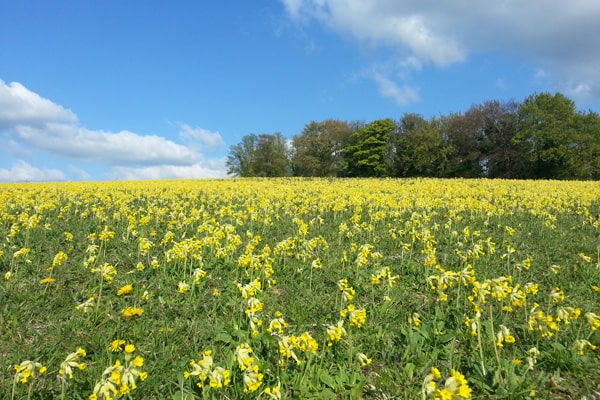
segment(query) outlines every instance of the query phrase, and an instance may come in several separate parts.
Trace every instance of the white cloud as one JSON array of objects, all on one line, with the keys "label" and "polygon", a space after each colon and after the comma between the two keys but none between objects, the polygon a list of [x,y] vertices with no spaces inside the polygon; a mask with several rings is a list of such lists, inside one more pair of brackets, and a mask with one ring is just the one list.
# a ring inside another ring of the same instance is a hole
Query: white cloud
[{"label": "white cloud", "polygon": [[75,123],[77,119],[76,115],[71,111],[44,98],[29,90],[18,82],[12,82],[7,84],[2,80],[0,80],[0,128],[22,124],[32,125],[52,121],[68,122]]},{"label": "white cloud", "polygon": [[[61,170],[42,168],[47,159],[52,159],[53,165],[62,163],[62,169],[68,172],[70,177],[86,180],[95,178],[83,168],[89,167],[97,170],[112,166],[111,178],[116,179],[154,179],[172,177],[226,177],[224,160],[203,157],[203,151],[214,152],[223,147],[224,142],[220,134],[182,123],[178,124],[180,130],[178,138],[185,143],[178,143],[165,137],[156,135],[145,135],[125,130],[114,132],[87,129],[79,123],[75,113],[31,91],[17,81],[7,84],[0,80],[0,142],[2,151],[8,158],[31,159],[35,157],[37,168],[21,160],[10,168],[0,169],[0,180],[16,181],[64,180],[68,178]],[[75,165],[70,161],[85,161]]]},{"label": "white cloud", "polygon": [[44,127],[26,126],[16,126],[17,137],[32,147],[71,159],[88,161],[111,165],[149,165],[166,164],[189,165],[199,161],[199,156],[186,147],[159,136],[152,135],[146,136],[127,131],[123,131],[115,133],[88,129],[73,124],[47,123]]},{"label": "white cloud", "polygon": [[25,181],[61,181],[66,180],[66,177],[62,171],[55,169],[40,169],[32,166],[25,161],[19,160],[9,169],[4,169],[0,168],[0,181],[10,182]]},{"label": "white cloud", "polygon": [[382,73],[374,72],[373,77],[382,95],[392,99],[400,106],[405,106],[409,104],[417,102],[421,100],[418,89],[407,85],[400,86]]},{"label": "white cloud", "polygon": [[202,128],[196,127],[192,127],[184,123],[179,123],[180,131],[179,136],[185,140],[198,141],[207,147],[208,150],[212,151],[216,151],[220,149],[225,146],[225,144],[219,132],[212,132],[208,130]]},{"label": "white cloud", "polygon": [[[567,2],[560,0],[507,0],[492,2],[484,2],[477,0],[449,0],[443,1],[419,0],[281,0],[289,17],[295,21],[317,21],[338,34],[352,38],[362,45],[391,49],[390,59],[398,60],[398,68],[407,68],[411,65],[432,64],[441,68],[457,63],[463,62],[470,53],[486,53],[497,52],[518,59],[545,72],[543,77],[552,76],[552,82],[558,90],[568,90],[574,96],[600,96],[600,48],[597,41],[600,36],[600,3],[596,0],[575,0]],[[413,56],[413,63],[405,64]]]},{"label": "white cloud", "polygon": [[117,180],[133,180],[187,178],[223,178],[228,177],[225,168],[225,159],[219,159],[187,166],[165,165],[159,165],[139,168],[115,167],[109,174],[107,178]]}]

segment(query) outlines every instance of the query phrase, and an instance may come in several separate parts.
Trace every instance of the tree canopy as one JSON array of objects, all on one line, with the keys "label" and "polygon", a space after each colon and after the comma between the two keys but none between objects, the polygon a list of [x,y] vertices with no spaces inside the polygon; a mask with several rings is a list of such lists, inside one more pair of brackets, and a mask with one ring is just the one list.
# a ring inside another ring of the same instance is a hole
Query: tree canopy
[{"label": "tree canopy", "polygon": [[465,111],[429,118],[413,113],[406,113],[397,120],[386,118],[366,123],[336,120],[312,121],[288,142],[280,133],[243,136],[239,144],[232,146],[226,162],[228,174],[243,177],[257,176],[368,177],[468,177],[546,179],[600,179],[600,116],[593,111],[582,112],[577,110],[574,102],[562,94],[539,93],[529,96],[522,103],[491,101],[475,104]]}]

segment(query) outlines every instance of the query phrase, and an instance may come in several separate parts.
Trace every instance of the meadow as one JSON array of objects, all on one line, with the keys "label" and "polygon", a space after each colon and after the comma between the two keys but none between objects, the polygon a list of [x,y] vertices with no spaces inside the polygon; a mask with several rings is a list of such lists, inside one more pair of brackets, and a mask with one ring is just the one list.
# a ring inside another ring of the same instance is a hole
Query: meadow
[{"label": "meadow", "polygon": [[600,388],[600,182],[406,179],[294,179],[289,178],[72,183],[0,184],[0,398],[5,399],[361,399],[592,399]]}]

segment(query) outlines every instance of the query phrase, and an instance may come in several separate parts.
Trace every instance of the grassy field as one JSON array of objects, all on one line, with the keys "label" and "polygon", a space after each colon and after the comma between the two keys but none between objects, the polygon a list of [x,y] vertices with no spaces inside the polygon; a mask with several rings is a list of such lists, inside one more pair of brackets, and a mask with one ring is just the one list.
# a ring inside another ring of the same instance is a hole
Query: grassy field
[{"label": "grassy field", "polygon": [[0,399],[305,399],[509,399],[540,398],[591,399],[600,389],[600,296],[600,182],[469,180],[299,180],[229,180],[26,184],[0,184]]}]

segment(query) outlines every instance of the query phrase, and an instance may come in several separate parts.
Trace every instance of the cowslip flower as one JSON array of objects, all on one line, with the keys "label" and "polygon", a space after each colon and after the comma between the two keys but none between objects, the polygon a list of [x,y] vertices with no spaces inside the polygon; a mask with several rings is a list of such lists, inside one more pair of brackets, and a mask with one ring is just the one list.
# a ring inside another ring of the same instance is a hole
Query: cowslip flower
[{"label": "cowslip flower", "polygon": [[372,359],[371,358],[367,358],[369,357],[363,353],[358,353],[357,356],[359,363],[360,361],[361,367],[364,367],[372,363]]},{"label": "cowslip flower", "polygon": [[26,360],[17,365],[14,365],[14,369],[15,373],[14,380],[23,383],[28,383],[30,379],[36,378],[38,374],[42,374],[46,372],[47,368],[40,363],[28,360]]},{"label": "cowslip flower", "polygon": [[250,392],[255,392],[262,384],[263,379],[264,375],[260,371],[258,365],[255,364],[245,370],[243,378],[244,389],[243,389],[245,393]]},{"label": "cowslip flower", "polygon": [[234,358],[234,362],[238,361],[237,362],[239,367],[241,371],[245,370],[254,363],[254,359],[251,355],[252,349],[247,343],[243,343],[238,345],[235,351]]},{"label": "cowslip flower", "polygon": [[185,294],[189,291],[190,287],[190,285],[184,282],[179,282],[178,287],[178,292],[181,294]]},{"label": "cowslip flower", "polygon": [[70,353],[62,363],[61,363],[59,371],[59,375],[66,375],[69,379],[73,379],[73,368],[78,368],[76,369],[82,370],[86,368],[86,364],[84,362],[80,362],[80,358],[85,357],[87,352],[82,348],[77,348],[76,352]]},{"label": "cowslip flower", "polygon": [[190,361],[190,366],[192,367],[192,371],[184,371],[184,379],[189,379],[192,375],[198,378],[197,386],[202,387],[205,381],[208,377],[213,365],[212,350],[205,350],[202,355],[202,359],[197,361],[193,360]]},{"label": "cowslip flower", "polygon": [[215,388],[221,388],[227,386],[231,381],[231,371],[227,370],[222,367],[216,367],[210,372],[209,377],[209,383],[210,387]]}]

